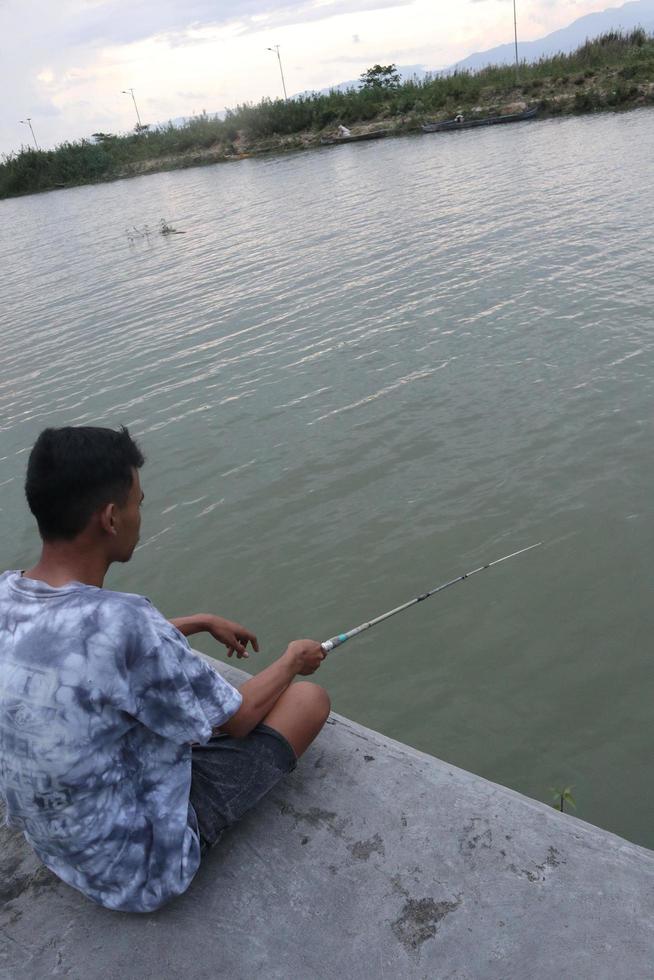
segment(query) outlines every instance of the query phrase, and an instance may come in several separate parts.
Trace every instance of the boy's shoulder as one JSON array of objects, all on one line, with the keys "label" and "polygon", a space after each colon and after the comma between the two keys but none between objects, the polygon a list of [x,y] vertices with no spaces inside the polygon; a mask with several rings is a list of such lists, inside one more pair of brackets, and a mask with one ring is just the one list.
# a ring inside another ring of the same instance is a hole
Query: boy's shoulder
[{"label": "boy's shoulder", "polygon": [[115,617],[126,623],[135,623],[155,627],[160,630],[173,627],[147,596],[141,594],[124,592],[103,588],[86,587],[80,597],[83,603],[96,608],[102,618]]},{"label": "boy's shoulder", "polygon": [[94,590],[87,594],[89,600],[105,605],[118,607],[139,612],[148,611],[156,611],[150,599],[142,594],[124,592],[103,588]]},{"label": "boy's shoulder", "polygon": [[141,594],[118,591],[75,582],[56,588],[40,580],[27,578],[19,571],[8,571],[0,574],[0,601],[5,606],[44,615],[56,612],[60,614],[66,610],[77,616],[98,618],[105,623],[112,620],[118,623],[154,627],[160,630],[173,627],[156,608],[148,597]]},{"label": "boy's shoulder", "polygon": [[142,630],[146,628],[154,629],[159,633],[168,633],[178,636],[178,632],[169,621],[156,607],[148,597],[140,594],[120,592],[106,589],[97,590],[99,594],[92,599],[100,606],[103,617],[115,615],[125,623],[134,624]]}]

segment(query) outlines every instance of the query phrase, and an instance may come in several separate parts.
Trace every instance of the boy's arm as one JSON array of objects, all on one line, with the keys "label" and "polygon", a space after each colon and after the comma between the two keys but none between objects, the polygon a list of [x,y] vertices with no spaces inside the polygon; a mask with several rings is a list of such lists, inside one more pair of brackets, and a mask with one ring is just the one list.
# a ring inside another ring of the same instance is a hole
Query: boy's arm
[{"label": "boy's arm", "polygon": [[258,643],[256,635],[237,623],[211,614],[196,614],[191,616],[175,618],[170,620],[171,624],[187,637],[203,632],[208,632],[219,642],[223,643],[227,648],[229,658],[235,651],[238,658],[248,658],[247,646],[249,641],[254,651],[258,652]]},{"label": "boy's arm", "polygon": [[216,728],[214,732],[220,731],[236,737],[242,737],[248,734],[271,710],[281,695],[288,687],[296,675],[308,676],[317,670],[326,656],[320,644],[311,640],[299,640],[291,642],[284,653],[273,663],[255,676],[247,680],[239,689],[242,697],[242,704],[233,716],[226,722]]}]

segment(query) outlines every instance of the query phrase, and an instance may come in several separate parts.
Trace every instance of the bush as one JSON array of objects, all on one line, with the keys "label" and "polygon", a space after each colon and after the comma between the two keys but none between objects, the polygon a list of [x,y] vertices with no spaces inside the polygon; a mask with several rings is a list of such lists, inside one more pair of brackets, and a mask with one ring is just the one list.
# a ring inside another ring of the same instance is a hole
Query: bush
[{"label": "bush", "polygon": [[632,100],[639,92],[637,86],[629,86],[618,84],[615,89],[606,95],[606,104],[612,107],[619,107]]},{"label": "bush", "polygon": [[563,108],[561,104],[558,100],[545,98],[540,101],[539,108],[542,113],[553,116],[562,114]]},{"label": "bush", "polygon": [[602,103],[601,96],[595,91],[590,90],[585,92],[576,92],[574,102],[574,109],[578,112],[589,112],[594,111],[601,107]]}]

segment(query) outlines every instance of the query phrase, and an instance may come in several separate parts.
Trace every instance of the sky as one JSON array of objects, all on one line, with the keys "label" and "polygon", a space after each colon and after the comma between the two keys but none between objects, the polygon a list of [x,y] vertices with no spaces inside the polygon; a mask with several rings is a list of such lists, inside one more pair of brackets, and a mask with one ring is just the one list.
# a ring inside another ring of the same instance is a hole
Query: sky
[{"label": "sky", "polygon": [[[422,65],[430,70],[450,65],[469,54],[513,39],[513,0],[194,0],[0,0],[0,155],[17,151],[33,137],[24,121],[30,116],[36,139],[43,148],[89,136],[96,131],[126,133],[136,122],[134,102],[123,90],[133,88],[142,122],[152,124],[203,111],[215,112],[244,103],[283,96],[277,54],[266,49],[278,43],[289,95],[355,79],[372,64]],[[525,41],[540,38],[586,14],[622,4],[620,0],[517,0],[519,37]]]}]

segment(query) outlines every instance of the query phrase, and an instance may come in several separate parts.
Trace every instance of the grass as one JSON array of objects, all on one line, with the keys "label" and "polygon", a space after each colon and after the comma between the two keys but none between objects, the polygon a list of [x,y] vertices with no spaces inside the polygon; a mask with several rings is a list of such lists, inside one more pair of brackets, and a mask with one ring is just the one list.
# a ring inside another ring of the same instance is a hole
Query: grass
[{"label": "grass", "polygon": [[171,124],[121,136],[100,133],[97,138],[67,142],[50,151],[22,148],[21,152],[3,156],[0,162],[0,198],[109,179],[130,174],[237,158],[245,153],[315,145],[324,130],[332,130],[339,124],[364,127],[382,123],[397,132],[416,130],[428,119],[453,117],[457,112],[490,114],[520,102],[538,105],[542,115],[574,114],[654,104],[654,38],[640,29],[627,33],[613,31],[587,42],[572,54],[561,54],[520,66],[518,74],[513,66],[492,66],[477,72],[464,71],[407,81],[396,87],[377,86],[304,96],[286,101],[265,99],[255,105],[247,103],[228,111],[225,120],[203,114],[178,127]]}]

